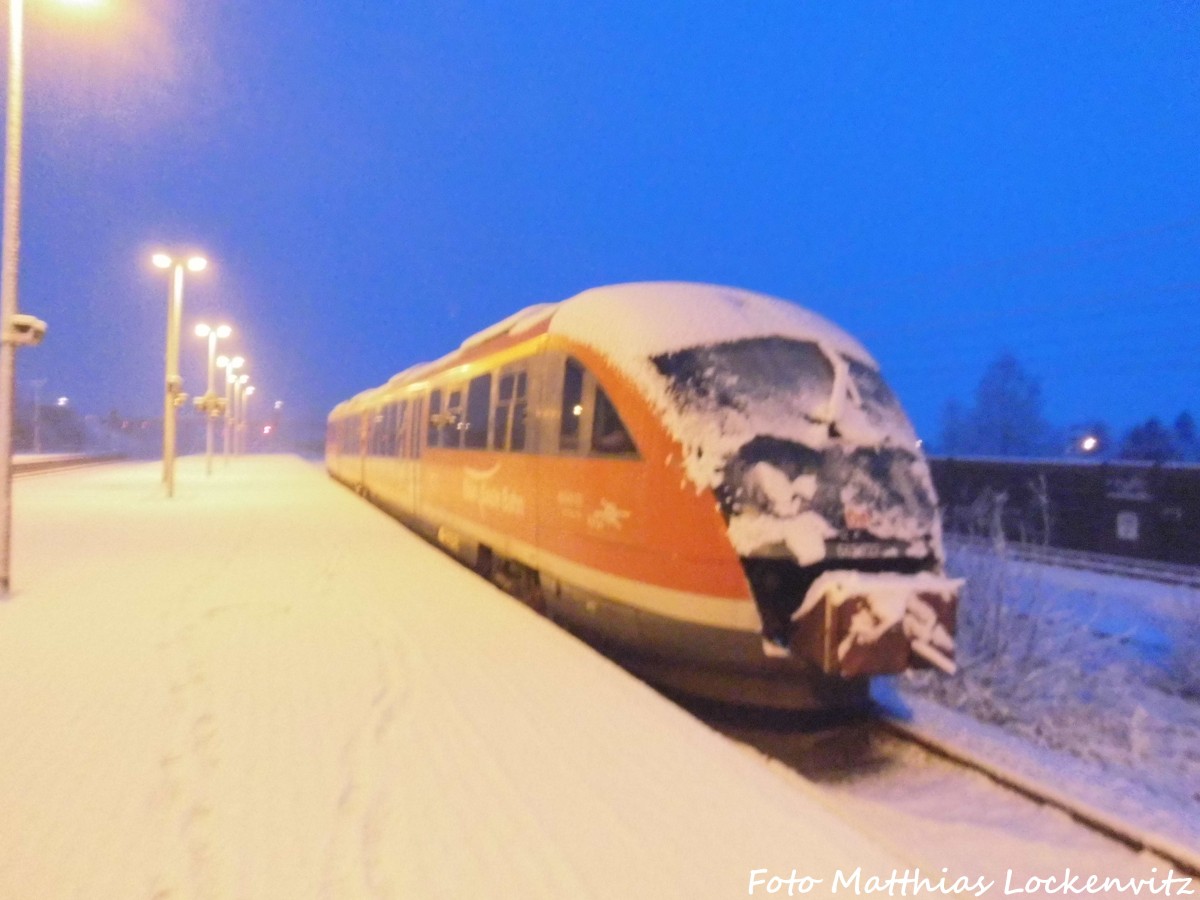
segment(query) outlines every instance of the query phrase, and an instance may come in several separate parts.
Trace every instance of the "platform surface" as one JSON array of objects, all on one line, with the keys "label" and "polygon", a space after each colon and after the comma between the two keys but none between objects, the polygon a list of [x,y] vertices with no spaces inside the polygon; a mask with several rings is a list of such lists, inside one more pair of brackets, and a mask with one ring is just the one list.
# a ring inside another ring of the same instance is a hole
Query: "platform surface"
[{"label": "platform surface", "polygon": [[746,896],[751,869],[831,878],[836,869],[886,873],[907,861],[843,821],[826,795],[764,763],[687,715],[596,653],[453,562],[326,476],[319,466],[291,457],[247,457],[205,476],[202,458],[180,460],[175,499],[164,498],[158,464],[124,464],[23,478],[15,483],[14,593],[0,607],[0,898],[279,897],[717,898]]}]

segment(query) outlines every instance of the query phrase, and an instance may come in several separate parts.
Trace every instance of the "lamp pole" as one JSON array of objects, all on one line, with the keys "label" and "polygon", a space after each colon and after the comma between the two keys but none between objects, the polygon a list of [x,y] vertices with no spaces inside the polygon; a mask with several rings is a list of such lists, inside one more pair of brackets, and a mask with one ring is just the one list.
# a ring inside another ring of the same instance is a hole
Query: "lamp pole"
[{"label": "lamp pole", "polygon": [[235,385],[235,405],[234,416],[235,420],[234,433],[234,452],[238,457],[243,453],[244,443],[243,437],[244,427],[244,392],[249,380],[249,375],[244,373],[239,376]]},{"label": "lamp pole", "polygon": [[232,330],[227,324],[212,328],[205,324],[197,324],[195,334],[200,337],[208,337],[207,372],[207,384],[205,396],[197,404],[206,415],[206,474],[211,476],[214,438],[214,420],[217,410],[215,389],[215,353],[217,340],[227,338],[231,335]]},{"label": "lamp pole", "polygon": [[248,405],[251,397],[255,392],[255,386],[249,384],[243,392],[242,409],[243,428],[242,451],[244,455],[248,448],[248,436],[249,432],[248,421]]},{"label": "lamp pole", "polygon": [[226,385],[225,406],[223,449],[226,464],[228,464],[231,437],[233,393],[233,387],[236,381],[234,371],[244,365],[244,359],[240,356],[231,358],[222,355],[217,361],[217,365],[225,371],[225,381]]},{"label": "lamp pole", "polygon": [[0,238],[0,597],[9,595],[11,579],[12,458],[15,387],[15,351],[17,346],[39,343],[45,332],[45,323],[19,314],[18,291],[24,98],[24,0],[9,0],[9,47],[4,166],[3,226]]},{"label": "lamp pole", "polygon": [[184,268],[196,273],[207,267],[207,260],[196,255],[184,260],[177,260],[164,253],[156,253],[152,259],[155,266],[161,269],[173,269],[172,287],[168,297],[167,336],[165,358],[165,378],[163,432],[163,480],[169,498],[174,496],[174,473],[176,450],[176,409],[185,397],[182,393],[182,379],[179,373],[179,361],[180,325],[182,314]]}]

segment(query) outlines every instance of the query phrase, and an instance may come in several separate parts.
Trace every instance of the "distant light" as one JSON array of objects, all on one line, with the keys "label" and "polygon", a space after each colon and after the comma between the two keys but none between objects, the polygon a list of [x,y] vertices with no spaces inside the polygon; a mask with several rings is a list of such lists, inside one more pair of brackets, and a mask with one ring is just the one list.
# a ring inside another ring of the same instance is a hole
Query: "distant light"
[{"label": "distant light", "polygon": [[229,364],[229,356],[222,355],[217,358],[216,363],[218,367],[223,368],[227,367]]},{"label": "distant light", "polygon": [[582,405],[576,404],[573,408],[572,412],[574,416],[578,417],[582,415],[583,409]]},{"label": "distant light", "polygon": [[222,339],[228,338],[231,335],[232,331],[231,327],[227,325],[220,325],[217,329],[217,336]]},{"label": "distant light", "polygon": [[195,335],[202,338],[207,337],[212,330],[207,324],[196,324],[195,331]]},{"label": "distant light", "polygon": [[924,443],[923,439],[917,439],[916,444],[917,448],[922,448],[924,444]]},{"label": "distant light", "polygon": [[164,253],[157,253],[152,256],[152,261],[155,266],[161,269],[167,269],[172,265],[172,261],[171,257]]},{"label": "distant light", "polygon": [[204,257],[190,257],[187,262],[187,268],[193,272],[198,272],[204,270],[207,265],[207,261]]},{"label": "distant light", "polygon": [[277,400],[274,404],[274,410],[278,410],[282,409],[284,404],[282,400]]},{"label": "distant light", "polygon": [[64,407],[68,406],[69,402],[68,398],[64,396],[57,399],[56,404],[59,407]]},{"label": "distant light", "polygon": [[1080,443],[1080,447],[1083,452],[1093,452],[1098,448],[1099,442],[1097,438],[1091,434],[1083,438]]},{"label": "distant light", "polygon": [[249,396],[255,393],[256,388],[252,385],[246,387],[244,392],[244,396]]},{"label": "distant light", "polygon": [[272,432],[272,425],[266,425],[263,429],[263,435],[270,435]]},{"label": "distant light", "polygon": [[242,385],[246,384],[248,382],[249,378],[248,374],[241,374],[237,379],[237,384]]}]

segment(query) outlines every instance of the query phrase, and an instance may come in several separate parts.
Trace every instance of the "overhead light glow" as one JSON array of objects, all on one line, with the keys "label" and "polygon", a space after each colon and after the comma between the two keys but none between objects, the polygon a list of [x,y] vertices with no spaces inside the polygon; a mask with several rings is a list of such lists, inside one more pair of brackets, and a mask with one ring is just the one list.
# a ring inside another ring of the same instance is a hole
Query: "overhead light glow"
[{"label": "overhead light glow", "polygon": [[204,257],[190,257],[187,262],[187,268],[193,272],[198,272],[204,270],[207,265],[207,261]]},{"label": "overhead light glow", "polygon": [[167,269],[172,265],[172,261],[171,257],[164,253],[157,253],[152,256],[152,261],[155,266],[161,269]]},{"label": "overhead light glow", "polygon": [[232,331],[231,327],[227,325],[222,325],[217,328],[217,336],[222,339],[228,338],[231,335]]}]

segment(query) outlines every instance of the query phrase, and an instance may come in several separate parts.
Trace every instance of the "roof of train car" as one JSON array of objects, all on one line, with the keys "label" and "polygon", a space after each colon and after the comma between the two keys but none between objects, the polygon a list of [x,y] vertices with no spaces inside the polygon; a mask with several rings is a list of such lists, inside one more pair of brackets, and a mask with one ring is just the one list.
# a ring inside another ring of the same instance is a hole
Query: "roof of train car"
[{"label": "roof of train car", "polygon": [[[592,288],[563,301],[533,305],[464,340],[458,349],[436,361],[413,366],[388,381],[391,385],[438,372],[482,351],[494,342],[521,340],[543,333],[563,335],[593,348],[627,371],[636,370],[653,356],[694,347],[749,338],[777,336],[818,342],[834,351],[876,367],[868,351],[847,332],[817,314],[788,301],[742,288],[683,282],[639,282]],[[369,389],[335,407],[335,411],[351,408],[386,386]]]}]

